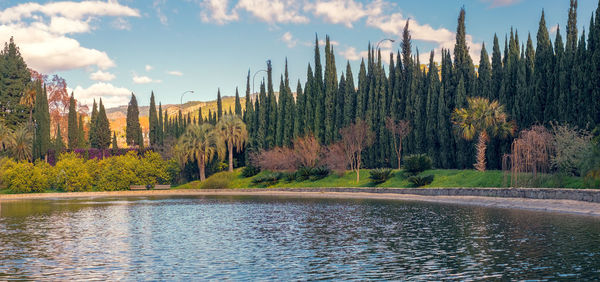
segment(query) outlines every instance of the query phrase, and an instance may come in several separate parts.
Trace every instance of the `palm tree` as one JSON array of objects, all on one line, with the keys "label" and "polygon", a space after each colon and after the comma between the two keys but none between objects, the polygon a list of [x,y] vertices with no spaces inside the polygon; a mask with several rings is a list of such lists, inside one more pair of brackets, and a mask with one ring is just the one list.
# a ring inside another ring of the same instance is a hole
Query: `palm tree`
[{"label": "palm tree", "polygon": [[11,156],[15,159],[20,161],[23,160],[30,160],[32,157],[32,139],[33,137],[30,128],[26,124],[22,124],[12,133],[9,139],[9,147]]},{"label": "palm tree", "polygon": [[244,123],[239,117],[231,115],[224,115],[221,119],[217,125],[216,124],[216,129],[225,143],[227,147],[228,152],[229,172],[233,172],[233,150],[235,146],[237,152],[240,152],[248,138],[248,133],[246,129],[246,125]]},{"label": "palm tree", "polygon": [[32,116],[36,98],[36,91],[34,87],[33,83],[28,83],[24,92],[23,95],[20,100],[20,104],[21,104],[29,108],[29,123],[32,123]]},{"label": "palm tree", "polygon": [[485,152],[489,138],[498,136],[504,138],[515,133],[515,126],[514,122],[507,121],[507,115],[504,111],[504,106],[500,105],[497,100],[490,102],[488,99],[480,97],[468,98],[468,108],[455,109],[452,115],[452,120],[461,136],[467,140],[471,140],[478,135],[477,154],[477,163],[473,166],[480,171],[485,171],[486,165]]},{"label": "palm tree", "polygon": [[188,126],[185,132],[181,137],[179,141],[178,147],[186,161],[190,161],[197,160],[201,182],[205,180],[205,169],[206,163],[210,162],[215,156],[220,157],[224,155],[225,148],[219,134],[215,131],[213,126],[209,124],[196,125],[195,123]]}]

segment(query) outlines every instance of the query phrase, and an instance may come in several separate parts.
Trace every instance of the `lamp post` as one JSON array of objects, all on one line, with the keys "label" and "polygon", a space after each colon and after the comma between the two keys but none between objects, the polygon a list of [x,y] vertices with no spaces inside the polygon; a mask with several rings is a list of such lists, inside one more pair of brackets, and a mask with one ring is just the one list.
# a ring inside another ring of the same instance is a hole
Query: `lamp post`
[{"label": "lamp post", "polygon": [[394,43],[395,41],[394,39],[386,38],[385,38],[381,40],[376,44],[376,49],[379,50],[379,46],[382,42],[387,41],[391,41],[389,42]]},{"label": "lamp post", "polygon": [[[253,81],[255,81],[255,77],[258,73],[263,72],[267,72],[267,70],[263,69],[256,71],[253,76],[252,85],[252,94],[256,93],[254,87],[255,82]],[[249,98],[248,96],[247,98]]]},{"label": "lamp post", "polygon": [[184,95],[189,92],[190,93],[194,93],[194,91],[193,90],[190,90],[186,91],[181,94],[180,101],[180,112],[182,108],[182,100]]}]

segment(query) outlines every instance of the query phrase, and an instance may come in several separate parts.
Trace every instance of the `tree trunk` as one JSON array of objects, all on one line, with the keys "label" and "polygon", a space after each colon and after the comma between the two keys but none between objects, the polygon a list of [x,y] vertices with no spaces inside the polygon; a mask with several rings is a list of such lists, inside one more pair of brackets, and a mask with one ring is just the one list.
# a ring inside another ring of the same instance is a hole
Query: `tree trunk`
[{"label": "tree trunk", "polygon": [[200,156],[202,157],[198,158],[198,165],[199,169],[200,179],[201,182],[205,180],[206,179],[205,174],[205,169],[204,156]]},{"label": "tree trunk", "polygon": [[233,172],[233,146],[232,142],[228,142],[229,158],[229,172]]},{"label": "tree trunk", "polygon": [[398,147],[397,153],[398,169],[401,169],[401,155],[402,147],[402,143],[400,140]]},{"label": "tree trunk", "polygon": [[474,166],[477,170],[482,172],[486,170],[486,150],[488,138],[487,132],[483,131],[479,134],[478,142],[476,146],[477,151],[477,155],[476,156],[477,162]]},{"label": "tree trunk", "polygon": [[361,152],[359,152],[357,158],[356,175],[357,173],[357,184],[359,183],[360,177],[360,170],[361,156]]}]

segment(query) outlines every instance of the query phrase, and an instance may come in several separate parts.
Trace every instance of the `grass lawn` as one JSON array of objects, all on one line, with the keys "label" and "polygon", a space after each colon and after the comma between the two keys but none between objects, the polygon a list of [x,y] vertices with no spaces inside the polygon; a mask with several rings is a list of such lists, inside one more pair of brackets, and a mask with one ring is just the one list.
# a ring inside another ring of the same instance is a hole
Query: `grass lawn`
[{"label": "grass lawn", "polygon": [[[334,173],[322,179],[314,181],[309,180],[303,181],[287,181],[283,179],[277,183],[269,186],[252,184],[254,178],[269,174],[270,172],[264,171],[253,177],[245,178],[241,176],[241,169],[236,169],[233,173],[223,172],[217,173],[208,177],[204,183],[197,181],[190,182],[174,188],[179,189],[243,188],[297,188],[320,187],[383,187],[408,188],[412,186],[403,175],[402,171],[394,170],[394,175],[387,181],[378,185],[371,183],[369,176],[369,170],[365,169],[361,170],[360,182],[356,184],[356,174],[353,172],[347,172],[340,176]],[[422,173],[421,175],[434,175],[434,179],[431,184],[423,187],[424,188],[459,187],[463,188],[478,187],[508,187],[504,180],[504,173],[501,171],[491,171],[481,172],[473,170],[430,170]],[[561,177],[554,175],[540,175],[536,181],[526,186],[542,188],[585,188],[583,179],[578,177]],[[510,177],[508,177],[506,183],[510,184]]]}]

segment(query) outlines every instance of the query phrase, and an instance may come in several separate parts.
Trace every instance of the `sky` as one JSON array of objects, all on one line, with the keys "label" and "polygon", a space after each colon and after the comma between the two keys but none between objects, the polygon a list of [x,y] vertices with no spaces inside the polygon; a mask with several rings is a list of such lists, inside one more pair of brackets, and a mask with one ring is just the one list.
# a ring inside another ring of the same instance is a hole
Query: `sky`
[{"label": "sky", "polygon": [[[296,89],[297,81],[306,82],[307,64],[313,65],[315,36],[319,37],[322,57],[325,36],[329,35],[334,49],[338,72],[345,71],[346,62],[350,62],[356,80],[361,57],[365,56],[369,42],[375,44],[386,38],[395,39],[394,43],[383,41],[379,46],[386,61],[390,52],[398,49],[403,27],[408,19],[414,48],[419,48],[421,63],[427,62],[431,50],[435,51],[438,60],[440,48],[453,49],[458,12],[462,6],[466,11],[467,40],[475,63],[479,62],[481,46],[485,43],[490,54],[494,32],[502,39],[514,27],[523,42],[530,31],[534,42],[542,9],[546,12],[546,20],[553,40],[559,23],[564,39],[569,5],[567,0],[350,0],[125,0],[91,1],[36,1],[0,0],[0,40],[7,42],[12,35],[28,65],[43,74],[57,74],[66,79],[69,89],[79,101],[88,104],[101,97],[107,108],[127,104],[133,91],[140,105],[148,105],[150,94],[153,90],[157,100],[165,104],[180,104],[183,91],[194,91],[183,96],[183,102],[215,100],[218,88],[223,96],[234,96],[236,87],[245,95],[246,75],[266,68],[266,60],[273,61],[274,87],[278,88],[287,58],[292,89]],[[597,0],[579,0],[578,17],[578,31],[587,30],[591,15],[598,5]],[[265,72],[258,72],[254,88],[258,89]]]}]

